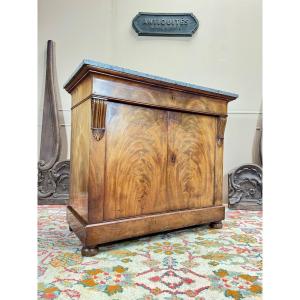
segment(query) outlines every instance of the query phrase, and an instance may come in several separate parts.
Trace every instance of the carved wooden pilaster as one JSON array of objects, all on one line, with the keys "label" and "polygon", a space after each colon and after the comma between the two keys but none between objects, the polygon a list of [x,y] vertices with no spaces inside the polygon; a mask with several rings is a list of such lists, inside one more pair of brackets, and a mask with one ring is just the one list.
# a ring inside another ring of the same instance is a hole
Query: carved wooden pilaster
[{"label": "carved wooden pilaster", "polygon": [[95,98],[91,100],[91,115],[92,113],[91,120],[91,128],[93,136],[97,141],[100,141],[104,135],[105,131],[106,112],[106,108],[107,106],[104,99],[97,99]]},{"label": "carved wooden pilaster", "polygon": [[225,117],[218,117],[217,122],[217,142],[218,146],[222,146],[223,145],[225,129],[227,118]]},{"label": "carved wooden pilaster", "polygon": [[38,163],[38,196],[39,204],[65,204],[69,197],[69,182],[70,164],[69,160],[62,161],[58,161],[59,159],[61,146],[57,104],[59,96],[58,89],[56,83],[57,81],[56,76],[54,50],[54,42],[50,40],[47,43],[47,54],[46,71],[45,90],[43,110],[43,116],[41,137],[40,156]]}]

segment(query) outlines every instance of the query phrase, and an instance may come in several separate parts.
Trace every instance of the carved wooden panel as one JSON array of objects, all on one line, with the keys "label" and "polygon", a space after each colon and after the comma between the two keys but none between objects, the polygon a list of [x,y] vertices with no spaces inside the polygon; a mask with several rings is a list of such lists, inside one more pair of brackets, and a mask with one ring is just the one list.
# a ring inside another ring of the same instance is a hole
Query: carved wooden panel
[{"label": "carved wooden panel", "polygon": [[170,209],[180,209],[206,207],[213,205],[214,191],[214,167],[215,149],[216,123],[214,117],[202,116],[194,114],[190,114],[174,112],[169,112],[168,148],[168,198],[172,200],[170,205]]},{"label": "carved wooden panel", "polygon": [[69,197],[69,189],[70,167],[70,160],[62,160],[64,161],[59,161],[54,164],[50,169],[42,170],[39,167],[38,174],[38,204],[42,205],[43,204],[49,205],[50,204],[66,204]]},{"label": "carved wooden panel", "polygon": [[260,166],[253,164],[246,164],[237,168],[233,171],[228,174],[228,189],[229,187],[228,204],[229,208],[234,209],[258,210],[262,210],[262,169]]},{"label": "carved wooden panel", "polygon": [[161,110],[151,109],[123,104],[109,103],[107,110],[106,139],[107,144],[106,149],[106,176],[109,180],[106,181],[106,185],[104,211],[104,220],[118,218],[128,217],[157,212],[167,211],[169,204],[166,197],[166,176],[167,154],[167,112]]}]

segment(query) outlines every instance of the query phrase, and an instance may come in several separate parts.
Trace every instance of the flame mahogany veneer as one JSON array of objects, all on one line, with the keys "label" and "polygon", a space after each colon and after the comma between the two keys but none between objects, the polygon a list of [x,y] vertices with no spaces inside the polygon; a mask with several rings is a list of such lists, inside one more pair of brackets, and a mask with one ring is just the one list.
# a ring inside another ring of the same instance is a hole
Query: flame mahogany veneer
[{"label": "flame mahogany veneer", "polygon": [[96,62],[84,60],[64,87],[72,96],[71,163],[70,202],[66,212],[69,226],[83,243],[82,255],[91,256],[97,254],[99,244],[170,230],[201,224],[209,224],[215,228],[221,228],[224,217],[224,208],[222,200],[223,172],[223,144],[228,102],[237,98],[236,94],[219,91],[133,71]]}]

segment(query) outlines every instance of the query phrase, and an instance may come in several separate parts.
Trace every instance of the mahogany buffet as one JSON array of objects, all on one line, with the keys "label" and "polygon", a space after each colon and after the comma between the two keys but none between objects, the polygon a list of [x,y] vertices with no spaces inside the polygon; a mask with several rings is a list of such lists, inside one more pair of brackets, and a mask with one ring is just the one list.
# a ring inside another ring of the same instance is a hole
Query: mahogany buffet
[{"label": "mahogany buffet", "polygon": [[222,198],[223,174],[223,144],[228,102],[236,99],[239,95],[163,78],[89,60],[84,60],[64,87],[72,96],[71,161],[71,175],[70,198],[67,210],[67,219],[70,227],[82,242],[82,256],[92,256],[98,253],[98,245],[114,241],[201,224],[209,224],[213,228],[221,228],[224,217],[224,208]]}]

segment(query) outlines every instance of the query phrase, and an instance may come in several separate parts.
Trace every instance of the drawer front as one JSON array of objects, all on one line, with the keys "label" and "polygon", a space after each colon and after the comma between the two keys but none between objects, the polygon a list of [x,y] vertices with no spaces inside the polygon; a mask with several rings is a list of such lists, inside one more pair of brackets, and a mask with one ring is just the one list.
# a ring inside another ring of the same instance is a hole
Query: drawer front
[{"label": "drawer front", "polygon": [[180,91],[172,90],[151,85],[146,85],[142,83],[134,82],[127,83],[129,82],[127,80],[120,78],[111,78],[107,76],[102,76],[96,75],[93,79],[93,94],[110,98],[111,101],[119,101],[127,103],[143,105],[147,105],[150,107],[154,107],[168,109],[177,109],[181,111],[194,112],[215,115],[227,115],[227,103],[228,102],[206,96],[202,96],[191,93],[185,93]]},{"label": "drawer front", "polygon": [[216,132],[216,118],[208,116],[184,113],[176,112],[169,112],[168,125],[168,163],[167,174],[168,196],[170,200],[169,208],[172,210],[192,208],[198,208],[212,206],[214,199],[214,172],[215,154]]},{"label": "drawer front", "polygon": [[166,178],[167,156],[167,140],[168,112],[166,111],[118,103],[108,102],[107,110],[106,129],[106,164],[104,212],[104,219],[108,220],[166,211],[169,209],[167,198]]}]

